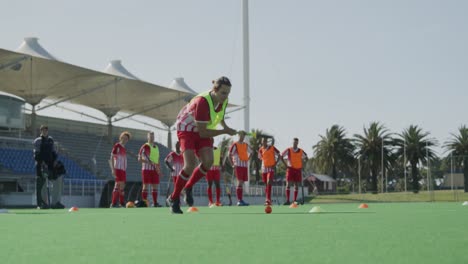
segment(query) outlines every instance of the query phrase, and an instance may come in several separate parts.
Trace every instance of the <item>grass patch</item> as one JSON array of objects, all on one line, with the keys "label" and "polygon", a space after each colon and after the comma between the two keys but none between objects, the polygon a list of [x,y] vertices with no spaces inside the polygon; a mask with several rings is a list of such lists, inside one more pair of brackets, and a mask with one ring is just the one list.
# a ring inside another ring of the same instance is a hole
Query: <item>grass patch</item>
[{"label": "grass patch", "polygon": [[361,202],[457,202],[468,201],[468,193],[466,193],[462,190],[457,190],[453,191],[449,190],[439,190],[431,192],[423,191],[416,194],[409,192],[389,193],[369,194],[371,193],[359,194],[328,195],[319,195],[312,198],[309,202],[314,203],[344,203],[348,202],[352,203]]}]

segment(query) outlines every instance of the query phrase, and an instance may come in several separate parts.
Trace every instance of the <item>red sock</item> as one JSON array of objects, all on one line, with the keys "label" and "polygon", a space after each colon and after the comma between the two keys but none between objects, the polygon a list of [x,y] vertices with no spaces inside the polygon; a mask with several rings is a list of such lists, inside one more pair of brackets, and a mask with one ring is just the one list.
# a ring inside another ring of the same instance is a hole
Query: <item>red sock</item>
[{"label": "red sock", "polygon": [[153,201],[156,206],[157,203],[157,190],[152,190],[152,195]]},{"label": "red sock", "polygon": [[265,187],[265,193],[267,202],[269,200],[268,196],[269,197],[268,191],[269,193],[268,183]]},{"label": "red sock", "polygon": [[119,192],[117,188],[114,188],[113,192],[112,193],[112,203],[114,206],[117,202],[117,200],[119,196]]},{"label": "red sock", "polygon": [[180,197],[181,192],[186,184],[188,180],[188,176],[183,169],[178,177],[177,175],[177,179],[175,184],[173,193],[171,195],[171,199],[174,200],[179,199]]},{"label": "red sock", "polygon": [[236,189],[236,191],[237,197],[239,201],[243,199],[243,189],[242,185],[240,188],[239,185]]},{"label": "red sock", "polygon": [[211,186],[208,186],[207,192],[209,203],[213,203],[212,196],[212,190]]},{"label": "red sock", "polygon": [[216,190],[216,202],[219,203],[220,203],[220,197],[221,191],[220,187],[217,187]]},{"label": "red sock", "polygon": [[267,194],[267,200],[270,201],[271,201],[271,198],[272,186],[273,185],[269,184],[267,186],[268,191]]},{"label": "red sock", "polygon": [[205,177],[207,170],[206,170],[200,165],[194,170],[189,180],[185,186],[185,188],[191,188],[201,179]]},{"label": "red sock", "polygon": [[290,200],[290,190],[288,187],[286,190],[286,199],[288,203]]},{"label": "red sock", "polygon": [[120,204],[123,205],[125,204],[124,197],[124,191],[121,191],[120,194],[120,198],[119,196],[120,200]]},{"label": "red sock", "polygon": [[147,190],[143,190],[142,193],[142,198],[143,200],[147,200],[148,194]]},{"label": "red sock", "polygon": [[294,201],[297,201],[298,192],[298,188],[294,188]]}]

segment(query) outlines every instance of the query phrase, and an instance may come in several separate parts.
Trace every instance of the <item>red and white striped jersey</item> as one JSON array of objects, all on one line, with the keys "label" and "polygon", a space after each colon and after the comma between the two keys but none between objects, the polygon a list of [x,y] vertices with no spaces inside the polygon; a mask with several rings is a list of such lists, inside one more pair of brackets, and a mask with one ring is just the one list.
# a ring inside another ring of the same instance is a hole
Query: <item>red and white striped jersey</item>
[{"label": "red and white striped jersey", "polygon": [[[151,150],[149,146],[145,144],[140,148],[139,152],[139,156],[142,160],[146,161],[149,159]],[[142,170],[155,171],[156,169],[156,167],[151,163],[142,162]]]},{"label": "red and white striped jersey", "polygon": [[114,145],[114,146],[111,153],[111,157],[113,161],[114,169],[125,170],[127,169],[127,163],[126,148],[118,142]]},{"label": "red and white striped jersey", "polygon": [[[210,120],[210,109],[207,100],[203,97],[200,96],[195,98],[182,108],[177,117],[176,124],[177,131],[182,132],[182,131],[189,132],[199,132],[195,122],[204,123],[208,123]],[[222,108],[222,104],[218,104],[215,111],[220,111]]]},{"label": "red and white striped jersey", "polygon": [[[239,167],[248,167],[248,161],[243,161],[239,158],[238,151],[236,145],[237,142],[236,142],[232,144],[229,150],[229,156],[234,166]],[[247,151],[249,159],[252,153],[252,150],[248,144],[247,146]]]},{"label": "red and white striped jersey", "polygon": [[[290,151],[289,150],[293,148],[288,148],[281,154],[282,158],[286,160],[288,168],[289,167],[291,167]],[[302,160],[307,160],[308,158],[307,154],[302,150],[303,152],[302,156]],[[302,149],[299,148],[295,149],[297,150],[292,150],[297,153],[298,152]]]},{"label": "red and white striped jersey", "polygon": [[166,155],[165,162],[170,164],[174,170],[175,171],[171,172],[171,176],[174,177],[178,176],[183,168],[184,164],[184,160],[183,155],[182,153],[177,154],[176,152],[172,151],[167,156]]}]

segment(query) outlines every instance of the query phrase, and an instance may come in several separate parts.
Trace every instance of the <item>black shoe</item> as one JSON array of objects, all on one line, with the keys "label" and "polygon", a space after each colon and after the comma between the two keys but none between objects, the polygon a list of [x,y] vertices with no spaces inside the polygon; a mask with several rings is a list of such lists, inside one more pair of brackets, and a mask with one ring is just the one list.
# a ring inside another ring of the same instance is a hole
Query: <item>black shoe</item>
[{"label": "black shoe", "polygon": [[47,205],[49,204],[44,203],[40,203],[37,207],[37,209],[49,209],[51,208]]},{"label": "black shoe", "polygon": [[239,200],[237,204],[237,206],[249,206],[249,203],[244,202],[246,201],[240,200]]},{"label": "black shoe", "polygon": [[183,212],[180,208],[180,201],[179,199],[175,200],[172,200],[171,197],[168,197],[166,201],[169,204],[171,213],[176,214],[183,214]]},{"label": "black shoe", "polygon": [[65,207],[64,205],[59,202],[58,202],[50,207],[53,209],[64,209]]},{"label": "black shoe", "polygon": [[158,203],[154,204],[153,203],[153,207],[158,208],[159,207],[163,207]]},{"label": "black shoe", "polygon": [[288,201],[287,200],[284,204],[283,202],[283,205],[287,206],[292,204]]},{"label": "black shoe", "polygon": [[112,204],[111,203],[110,208],[120,208],[119,204]]},{"label": "black shoe", "polygon": [[190,207],[192,207],[194,203],[194,201],[192,193],[192,188],[188,188],[186,189],[185,190],[185,196],[184,200],[186,204]]}]

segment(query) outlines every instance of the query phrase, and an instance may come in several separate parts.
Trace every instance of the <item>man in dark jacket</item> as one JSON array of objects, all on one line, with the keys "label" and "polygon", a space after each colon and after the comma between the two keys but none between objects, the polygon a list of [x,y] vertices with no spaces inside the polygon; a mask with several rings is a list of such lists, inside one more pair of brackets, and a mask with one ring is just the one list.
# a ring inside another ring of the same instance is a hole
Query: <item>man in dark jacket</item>
[{"label": "man in dark jacket", "polygon": [[[41,135],[34,140],[34,158],[36,162],[36,189],[37,207],[40,209],[46,209],[50,208],[57,209],[63,209],[64,205],[60,201],[63,188],[63,181],[62,177],[56,177],[54,168],[57,164],[57,152],[55,148],[53,137],[48,136],[48,127],[43,124],[40,128]],[[48,200],[49,194],[46,187],[46,177],[53,181],[52,200],[50,205]]]}]

